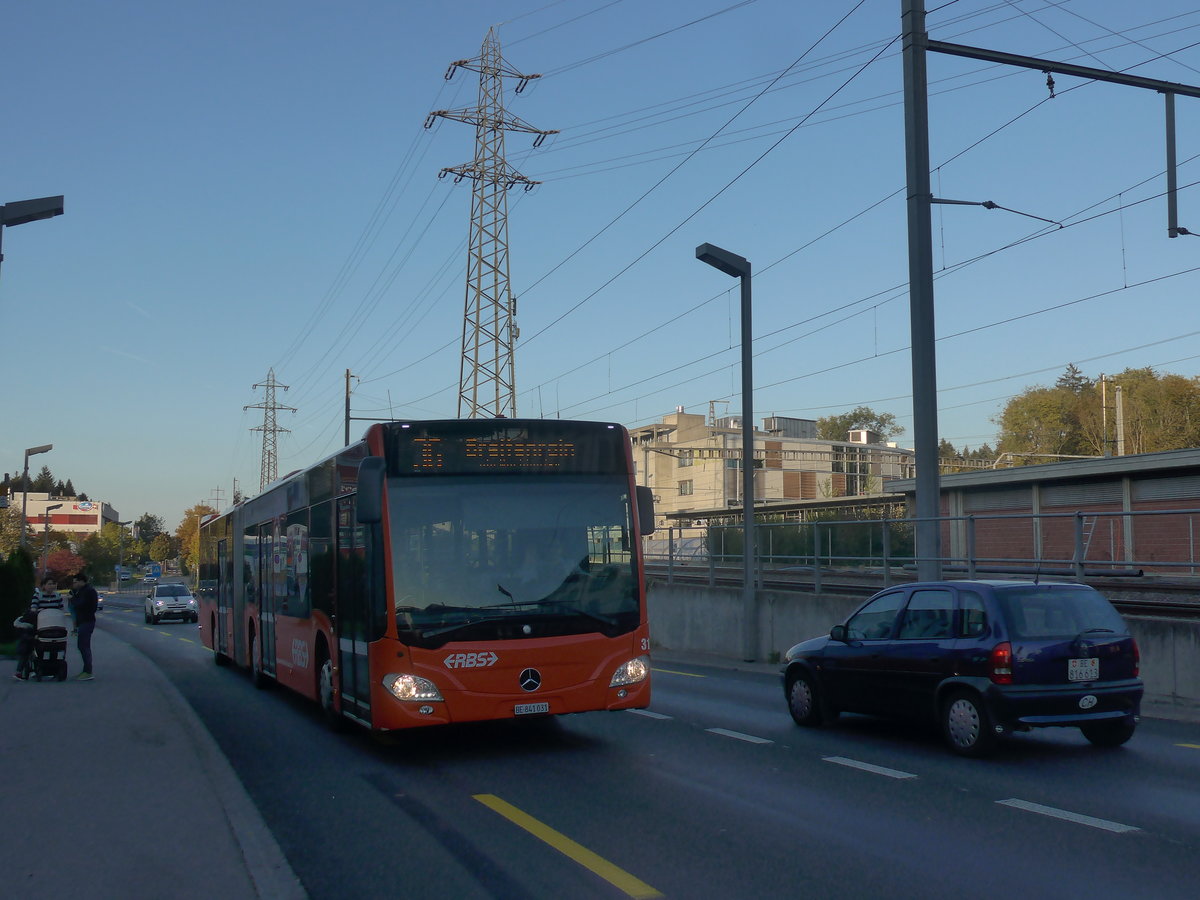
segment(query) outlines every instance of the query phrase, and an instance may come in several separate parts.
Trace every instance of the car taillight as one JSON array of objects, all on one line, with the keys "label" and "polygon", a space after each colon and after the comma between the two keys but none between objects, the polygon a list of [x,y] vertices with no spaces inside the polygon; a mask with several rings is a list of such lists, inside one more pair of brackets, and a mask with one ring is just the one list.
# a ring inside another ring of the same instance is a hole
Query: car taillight
[{"label": "car taillight", "polygon": [[1135,677],[1139,676],[1140,670],[1140,652],[1136,640],[1131,638],[1133,657],[1133,676]]},{"label": "car taillight", "polygon": [[1013,684],[1012,653],[1010,642],[1002,642],[994,647],[990,656],[990,666],[991,670],[989,676],[992,682],[998,684]]}]

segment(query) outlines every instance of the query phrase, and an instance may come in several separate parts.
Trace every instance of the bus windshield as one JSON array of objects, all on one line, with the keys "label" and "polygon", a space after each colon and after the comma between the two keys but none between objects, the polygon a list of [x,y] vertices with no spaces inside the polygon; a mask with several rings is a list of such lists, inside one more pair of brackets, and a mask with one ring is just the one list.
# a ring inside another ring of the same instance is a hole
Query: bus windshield
[{"label": "bus windshield", "polygon": [[598,632],[611,637],[634,630],[641,621],[632,545],[628,482],[624,476],[552,475],[534,477],[500,475],[421,479],[394,477],[388,479],[389,519],[394,578],[394,606],[399,637],[412,645],[435,648],[454,641],[498,640]]}]

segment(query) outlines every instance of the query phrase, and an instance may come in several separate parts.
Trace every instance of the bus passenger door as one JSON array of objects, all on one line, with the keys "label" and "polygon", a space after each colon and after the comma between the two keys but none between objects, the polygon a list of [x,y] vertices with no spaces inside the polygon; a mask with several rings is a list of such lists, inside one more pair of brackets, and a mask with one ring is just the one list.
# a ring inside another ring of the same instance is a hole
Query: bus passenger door
[{"label": "bus passenger door", "polygon": [[275,622],[276,610],[280,601],[285,599],[286,585],[283,580],[283,572],[286,537],[276,523],[260,525],[258,541],[261,589],[260,594],[259,619],[261,631],[262,666],[264,673],[276,676],[276,627]]},{"label": "bus passenger door", "polygon": [[229,630],[232,599],[232,580],[229,576],[228,557],[228,540],[220,540],[217,544],[217,567],[215,584],[217,621],[213,639],[214,650],[226,656],[234,656],[230,652],[230,635]]},{"label": "bus passenger door", "polygon": [[370,691],[368,657],[368,644],[371,628],[371,599],[374,595],[373,558],[371,543],[371,527],[359,524],[355,521],[355,497],[341,498],[338,510],[338,549],[336,623],[337,651],[342,709],[360,719],[370,722]]}]

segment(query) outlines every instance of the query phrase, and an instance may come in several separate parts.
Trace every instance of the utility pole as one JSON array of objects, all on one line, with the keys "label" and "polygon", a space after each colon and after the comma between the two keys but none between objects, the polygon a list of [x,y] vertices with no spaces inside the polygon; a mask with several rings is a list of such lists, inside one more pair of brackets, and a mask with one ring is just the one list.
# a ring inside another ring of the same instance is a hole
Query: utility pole
[{"label": "utility pole", "polygon": [[516,300],[510,287],[507,227],[507,190],[520,183],[528,190],[538,183],[523,176],[505,161],[504,138],[506,130],[535,134],[534,147],[540,146],[546,136],[557,132],[538,129],[505,112],[503,100],[503,77],[518,78],[515,93],[521,93],[529,81],[542,76],[521,74],[504,62],[494,26],[484,40],[479,58],[453,62],[444,76],[449,81],[459,67],[480,73],[478,105],[471,109],[434,111],[426,118],[426,129],[441,117],[476,126],[476,151],[474,161],[442,169],[439,178],[453,172],[456,183],[467,177],[474,181],[460,367],[459,418],[516,416],[514,346],[519,333],[515,324]]},{"label": "utility pole", "polygon": [[1102,456],[1107,457],[1111,456],[1111,449],[1109,444],[1108,431],[1107,376],[1102,373],[1099,378],[1101,387],[1102,419]]},{"label": "utility pole", "polygon": [[350,442],[350,432],[351,392],[350,381],[352,374],[350,369],[345,369],[345,401],[344,424],[344,446],[349,446]]},{"label": "utility pole", "polygon": [[277,478],[277,433],[290,431],[277,425],[276,414],[279,409],[295,412],[295,408],[276,403],[276,388],[282,388],[285,392],[289,386],[280,384],[276,381],[272,367],[269,371],[266,381],[255,384],[251,387],[256,390],[262,387],[266,389],[265,400],[261,403],[244,406],[244,410],[252,408],[264,410],[264,425],[249,429],[253,431],[262,431],[263,441],[260,474],[260,491]]},{"label": "utility pole", "polygon": [[1116,455],[1121,456],[1125,455],[1125,430],[1124,413],[1123,392],[1121,384],[1115,385],[1115,416],[1116,438]]}]

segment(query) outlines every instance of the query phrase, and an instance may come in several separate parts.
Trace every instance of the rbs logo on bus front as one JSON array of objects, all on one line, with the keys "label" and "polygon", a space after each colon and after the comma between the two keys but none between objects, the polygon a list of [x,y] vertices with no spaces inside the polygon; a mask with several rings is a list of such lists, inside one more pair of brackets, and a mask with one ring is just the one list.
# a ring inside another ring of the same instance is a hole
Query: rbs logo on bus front
[{"label": "rbs logo on bus front", "polygon": [[449,669],[462,668],[477,668],[490,667],[498,661],[498,655],[490,650],[485,652],[455,653],[445,657],[444,664]]}]

